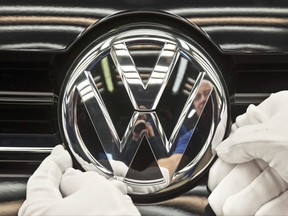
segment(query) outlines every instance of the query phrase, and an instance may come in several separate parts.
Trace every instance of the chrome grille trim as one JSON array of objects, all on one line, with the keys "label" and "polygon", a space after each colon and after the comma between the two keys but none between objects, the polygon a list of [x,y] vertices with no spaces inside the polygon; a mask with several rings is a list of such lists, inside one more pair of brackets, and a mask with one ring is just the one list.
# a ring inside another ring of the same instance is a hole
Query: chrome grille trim
[{"label": "chrome grille trim", "polygon": [[26,105],[24,104],[31,105],[52,105],[58,102],[58,95],[55,94],[51,92],[22,92],[14,91],[0,91],[0,104],[17,104]]},{"label": "chrome grille trim", "polygon": [[237,105],[244,105],[255,104],[259,104],[264,100],[269,97],[271,93],[235,93],[230,99],[232,103],[232,104]]}]

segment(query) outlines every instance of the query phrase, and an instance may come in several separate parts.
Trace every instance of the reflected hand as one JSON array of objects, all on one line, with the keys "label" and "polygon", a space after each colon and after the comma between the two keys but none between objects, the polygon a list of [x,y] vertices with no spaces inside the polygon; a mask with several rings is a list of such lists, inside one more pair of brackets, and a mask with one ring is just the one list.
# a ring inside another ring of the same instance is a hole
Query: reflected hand
[{"label": "reflected hand", "polygon": [[154,131],[152,125],[144,120],[138,120],[135,124],[133,131],[133,135],[132,139],[134,140],[138,140],[144,136],[145,135],[149,138],[151,138],[155,136]]},{"label": "reflected hand", "polygon": [[217,215],[278,215],[285,214],[288,210],[288,169],[287,165],[288,161],[288,136],[287,132],[288,116],[288,92],[284,91],[272,95],[266,100],[258,106],[250,105],[245,114],[238,117],[232,127],[232,134],[215,149],[219,158],[210,170],[209,179],[208,183],[212,193],[209,197],[209,203]]}]

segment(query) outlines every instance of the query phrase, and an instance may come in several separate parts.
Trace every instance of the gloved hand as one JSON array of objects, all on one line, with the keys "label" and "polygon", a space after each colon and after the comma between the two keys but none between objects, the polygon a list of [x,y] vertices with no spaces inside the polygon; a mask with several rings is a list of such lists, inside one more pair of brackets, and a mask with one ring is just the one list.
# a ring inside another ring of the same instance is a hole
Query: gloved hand
[{"label": "gloved hand", "polygon": [[[163,177],[164,181],[153,185],[141,184],[143,185],[132,184],[128,187],[129,191],[129,193],[133,192],[135,194],[146,194],[156,192],[162,189],[167,187],[170,183],[170,178],[168,169],[160,164],[159,163],[159,168]],[[113,171],[114,178],[121,182],[124,182],[126,176],[129,169],[129,168],[126,164],[121,161],[113,160],[109,160],[109,162]],[[87,170],[95,172],[103,176],[107,179],[111,178],[110,176],[106,175],[98,169],[92,164],[85,161],[80,157],[76,155],[75,156],[76,158],[81,165],[83,167]],[[129,171],[134,173],[131,175],[138,176],[139,179],[143,178],[144,180],[146,177],[147,173],[153,177],[154,173],[160,171],[155,167],[149,167],[151,168],[147,168],[146,172],[139,171],[135,170],[131,170]]]},{"label": "gloved hand", "polygon": [[140,215],[138,210],[133,203],[131,199],[127,194],[127,187],[124,183],[117,180],[112,179],[108,180],[102,176],[97,173],[92,171],[84,172],[72,168],[68,168],[63,175],[60,186],[62,194],[67,201],[63,205],[70,209],[70,214],[77,215],[126,215],[132,215],[136,216]]},{"label": "gloved hand", "polygon": [[230,136],[216,147],[215,149],[219,158],[210,170],[208,185],[212,192],[208,199],[211,207],[217,215],[279,215],[287,214],[288,210],[288,169],[287,165],[288,161],[288,92],[284,91],[272,95],[257,107],[253,105],[249,106],[246,113],[238,117],[232,126],[232,130]]},{"label": "gloved hand", "polygon": [[26,215],[80,215],[141,215],[137,209],[133,204],[130,198],[127,194],[127,189],[123,182],[112,180],[109,181],[95,172],[83,172],[72,169],[72,161],[69,153],[60,145],[55,147],[50,156],[46,158],[35,172],[30,178],[27,184],[27,196],[25,201],[20,209],[18,214],[19,216]]}]

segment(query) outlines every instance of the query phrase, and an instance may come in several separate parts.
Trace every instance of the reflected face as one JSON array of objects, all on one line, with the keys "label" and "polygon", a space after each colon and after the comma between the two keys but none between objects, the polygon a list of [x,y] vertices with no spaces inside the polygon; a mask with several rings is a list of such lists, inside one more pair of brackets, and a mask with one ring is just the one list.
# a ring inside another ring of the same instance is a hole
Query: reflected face
[{"label": "reflected face", "polygon": [[213,87],[211,83],[208,81],[204,80],[199,88],[199,90],[196,96],[193,104],[194,104],[195,109],[198,116],[200,116],[201,113],[207,100],[210,93]]}]

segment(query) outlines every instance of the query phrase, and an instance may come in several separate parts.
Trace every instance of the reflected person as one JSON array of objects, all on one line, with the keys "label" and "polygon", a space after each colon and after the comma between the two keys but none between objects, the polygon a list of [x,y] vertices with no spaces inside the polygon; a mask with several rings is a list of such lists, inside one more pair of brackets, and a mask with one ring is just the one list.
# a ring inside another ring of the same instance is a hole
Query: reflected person
[{"label": "reflected person", "polygon": [[[193,102],[193,106],[195,111],[196,118],[200,118],[198,122],[196,122],[196,128],[193,128],[195,123],[193,117],[184,122],[186,129],[187,127],[187,132],[179,138],[179,140],[176,145],[174,149],[169,157],[158,160],[159,167],[164,167],[169,170],[170,178],[171,179],[176,170],[180,166],[180,162],[186,163],[190,161],[197,155],[203,146],[205,142],[208,135],[207,132],[208,132],[207,127],[212,126],[207,122],[211,121],[211,115],[207,114],[212,112],[205,112],[205,115],[202,113],[204,109],[210,108],[211,103],[207,102],[211,93],[213,89],[213,84],[207,80],[203,80],[200,86],[196,96]],[[193,143],[192,147],[187,148],[189,143]],[[187,162],[185,162],[185,157],[186,159]]]},{"label": "reflected person", "polygon": [[[113,155],[113,159],[118,160],[124,162],[129,167],[136,153],[138,148],[142,148],[141,152],[144,153],[139,157],[145,157],[139,164],[139,169],[143,169],[147,168],[146,165],[149,166],[149,163],[153,163],[155,160],[155,158],[148,158],[148,151],[152,151],[157,154],[157,158],[167,157],[167,153],[165,148],[163,145],[159,145],[160,142],[158,133],[155,133],[153,125],[154,123],[150,116],[143,112],[139,114],[135,123],[131,129],[131,133],[127,139],[127,142],[123,149],[121,153],[115,148]],[[148,161],[147,164],[143,164],[143,161]]]}]

